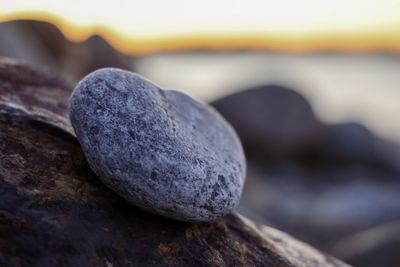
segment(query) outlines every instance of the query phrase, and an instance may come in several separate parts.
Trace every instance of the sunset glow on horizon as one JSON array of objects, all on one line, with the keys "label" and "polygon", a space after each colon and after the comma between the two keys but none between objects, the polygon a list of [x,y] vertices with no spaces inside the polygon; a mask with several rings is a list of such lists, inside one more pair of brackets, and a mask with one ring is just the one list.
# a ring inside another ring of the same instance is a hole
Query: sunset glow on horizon
[{"label": "sunset glow on horizon", "polygon": [[7,1],[0,0],[0,22],[15,20],[30,19],[50,22],[59,27],[66,37],[74,41],[81,41],[95,34],[100,34],[119,50],[131,54],[139,54],[157,51],[195,49],[267,49],[292,52],[304,52],[325,50],[342,51],[369,51],[374,50],[400,52],[400,1],[389,0],[385,1],[331,1],[327,2],[314,0],[302,1],[236,1],[232,0],[210,1],[187,1],[179,0],[163,1],[147,0],[125,1],[121,0],[107,1],[72,1],[67,3],[63,1],[39,0],[23,1],[19,0]]}]

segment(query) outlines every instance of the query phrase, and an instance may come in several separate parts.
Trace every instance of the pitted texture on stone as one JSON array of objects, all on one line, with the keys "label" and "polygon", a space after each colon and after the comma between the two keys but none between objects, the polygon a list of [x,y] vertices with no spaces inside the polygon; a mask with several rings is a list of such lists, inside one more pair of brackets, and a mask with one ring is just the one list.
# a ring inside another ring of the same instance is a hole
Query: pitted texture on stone
[{"label": "pitted texture on stone", "polygon": [[118,69],[101,69],[85,77],[76,87],[70,101],[70,118],[79,141],[90,165],[106,185],[132,203],[150,212],[185,221],[206,221],[215,219],[230,212],[239,202],[245,175],[245,161],[241,145],[235,133],[222,117],[210,107],[195,100],[182,93],[171,90],[163,90],[136,74]]},{"label": "pitted texture on stone", "polygon": [[[10,71],[8,64],[0,56],[0,266],[42,267],[59,266],[97,266],[101,267],[142,266],[168,266],[173,267],[190,266],[207,267],[216,266],[305,267],[329,266],[342,267],[348,266],[303,244],[301,246],[290,237],[285,235],[277,235],[273,228],[257,226],[234,213],[212,223],[181,223],[140,211],[106,188],[88,166],[77,140],[71,135],[69,127],[63,122],[67,120],[67,94],[60,94],[53,102],[49,102],[63,87],[50,87],[43,84],[28,88],[21,84],[20,76],[31,69],[18,63],[19,70],[10,76],[1,75]],[[39,91],[43,94],[34,102],[29,102],[29,89],[32,94]],[[40,74],[34,81],[47,80],[46,76]]]}]

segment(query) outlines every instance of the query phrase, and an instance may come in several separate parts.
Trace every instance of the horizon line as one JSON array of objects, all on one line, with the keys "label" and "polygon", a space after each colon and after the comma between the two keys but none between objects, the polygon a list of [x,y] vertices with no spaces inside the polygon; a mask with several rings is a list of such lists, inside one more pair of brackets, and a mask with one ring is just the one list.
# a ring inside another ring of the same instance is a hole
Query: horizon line
[{"label": "horizon line", "polygon": [[39,11],[19,11],[6,14],[0,14],[0,22],[6,22],[26,20],[32,20],[50,23],[57,27],[68,40],[75,42],[82,42],[94,35],[100,35],[117,50],[128,55],[144,55],[159,52],[170,52],[194,50],[228,51],[243,50],[263,51],[265,50],[292,53],[331,52],[350,52],[354,53],[375,52],[400,52],[400,30],[373,31],[335,32],[317,32],[305,34],[285,34],[261,32],[256,31],[245,33],[209,33],[205,32],[199,33],[166,34],[158,36],[127,36],[104,24],[79,25],[71,22],[54,13]]}]

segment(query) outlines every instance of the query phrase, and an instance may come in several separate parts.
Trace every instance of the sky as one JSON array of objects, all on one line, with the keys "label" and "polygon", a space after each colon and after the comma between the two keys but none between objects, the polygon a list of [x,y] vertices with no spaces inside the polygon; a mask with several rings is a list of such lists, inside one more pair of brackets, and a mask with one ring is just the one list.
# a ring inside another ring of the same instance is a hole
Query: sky
[{"label": "sky", "polygon": [[24,18],[46,20],[58,25],[69,38],[75,40],[82,40],[94,33],[100,33],[118,48],[126,52],[136,46],[137,51],[155,49],[159,46],[167,46],[178,49],[187,46],[239,47],[244,46],[262,47],[305,50],[310,46],[314,49],[336,47],[340,49],[344,47],[358,49],[369,48],[400,49],[400,0],[338,0],[332,1],[310,0],[272,0],[217,0],[170,0],[166,1],[146,0],[130,0],[97,1],[85,0],[76,1],[54,0],[0,0],[0,21]]}]

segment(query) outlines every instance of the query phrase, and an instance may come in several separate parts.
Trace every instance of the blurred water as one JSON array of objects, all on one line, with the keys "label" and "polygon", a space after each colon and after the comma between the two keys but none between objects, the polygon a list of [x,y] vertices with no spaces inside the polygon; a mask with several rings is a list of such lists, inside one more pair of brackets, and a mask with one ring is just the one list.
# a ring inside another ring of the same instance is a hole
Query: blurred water
[{"label": "blurred water", "polygon": [[229,52],[224,53],[210,52],[188,52],[186,53],[173,53],[157,54],[136,59],[134,69],[140,73],[164,87],[180,89],[203,100],[208,101],[229,93],[255,85],[266,83],[281,83],[289,86],[305,95],[311,102],[317,114],[323,121],[330,122],[358,121],[365,124],[378,134],[393,140],[400,141],[400,78],[400,54],[349,54],[327,53],[301,54],[289,54],[262,52]]}]

